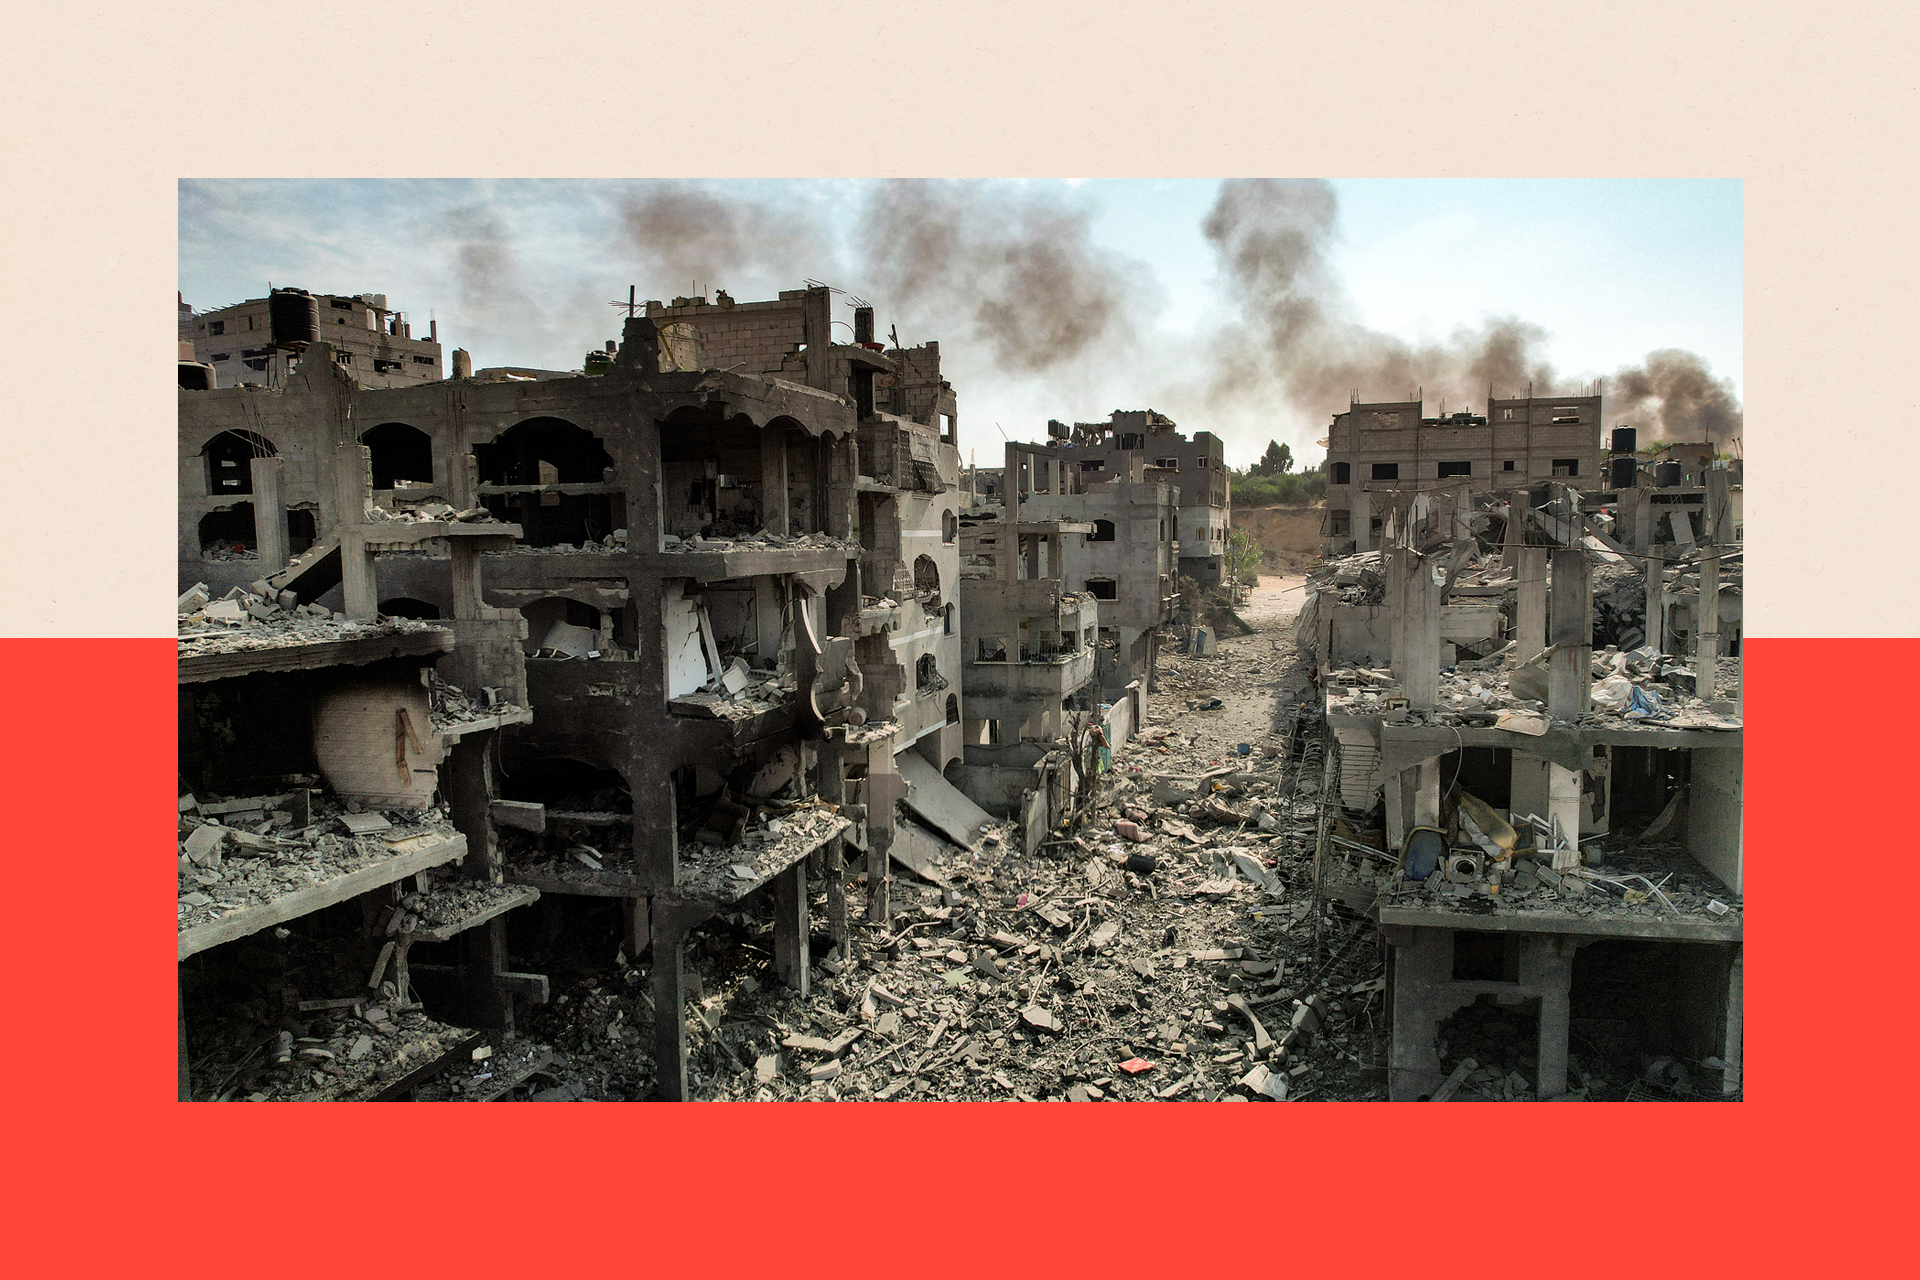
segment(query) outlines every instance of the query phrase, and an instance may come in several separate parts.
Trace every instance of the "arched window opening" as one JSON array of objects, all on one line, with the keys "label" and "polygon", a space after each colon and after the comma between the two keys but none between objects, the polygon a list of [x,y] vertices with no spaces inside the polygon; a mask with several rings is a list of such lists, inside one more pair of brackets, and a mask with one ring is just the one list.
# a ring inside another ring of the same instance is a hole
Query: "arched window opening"
[{"label": "arched window opening", "polygon": [[921,657],[916,664],[916,687],[922,693],[936,692],[948,687],[948,681],[938,672],[935,656],[930,653]]},{"label": "arched window opening", "polygon": [[257,539],[253,503],[244,502],[207,513],[199,522],[198,530],[202,557],[209,560],[254,559],[257,554]]},{"label": "arched window opening", "polygon": [[958,522],[956,513],[950,509],[943,514],[943,543],[952,544],[956,542],[958,530]]},{"label": "arched window opening", "polygon": [[523,606],[521,612],[528,622],[528,633],[523,645],[529,659],[550,660],[586,659],[600,656],[605,638],[605,618],[598,608],[571,599],[549,596]]},{"label": "arched window opening", "polygon": [[607,540],[626,520],[624,496],[606,480],[613,461],[598,438],[573,423],[551,417],[528,419],[474,450],[480,475],[480,502],[499,519],[522,524],[525,544],[536,547],[574,546]]},{"label": "arched window opening", "polygon": [[1116,528],[1113,521],[1104,519],[1097,519],[1093,522],[1095,527],[1088,540],[1094,542],[1108,542],[1116,540]]},{"label": "arched window opening", "polygon": [[253,490],[250,465],[251,458],[277,456],[277,448],[265,437],[249,430],[231,430],[212,437],[202,449],[202,456],[206,459],[208,495],[214,497],[251,494]]},{"label": "arched window opening", "polygon": [[957,694],[949,694],[946,700],[946,723],[950,725],[956,725],[960,723],[960,712]]},{"label": "arched window opening", "polygon": [[944,620],[944,634],[950,636],[956,634],[956,606],[950,602],[944,606],[943,614]]},{"label": "arched window opening", "polygon": [[939,610],[941,604],[939,570],[932,557],[924,554],[915,558],[913,579],[914,590],[924,609],[931,611]]},{"label": "arched window opening", "polygon": [[432,439],[427,433],[402,422],[386,422],[369,429],[360,436],[360,441],[371,452],[372,487],[377,490],[393,489],[396,481],[427,484],[433,483]]}]

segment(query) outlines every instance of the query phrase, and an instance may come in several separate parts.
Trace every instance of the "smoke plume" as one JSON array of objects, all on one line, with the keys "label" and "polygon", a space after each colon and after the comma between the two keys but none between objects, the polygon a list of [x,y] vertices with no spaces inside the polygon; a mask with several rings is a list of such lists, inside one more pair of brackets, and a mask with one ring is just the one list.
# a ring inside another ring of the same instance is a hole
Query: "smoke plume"
[{"label": "smoke plume", "polygon": [[[1324,180],[1262,180],[1225,181],[1201,228],[1217,255],[1238,318],[1217,337],[1208,408],[1228,411],[1277,394],[1309,414],[1333,413],[1353,398],[1376,401],[1424,398],[1430,404],[1483,404],[1487,396],[1567,394],[1578,384],[1559,377],[1543,353],[1548,334],[1539,326],[1509,315],[1458,328],[1444,341],[1415,344],[1368,328],[1358,322],[1328,258],[1338,227],[1337,195]],[[1604,401],[1608,421],[1630,420],[1657,436],[1689,435],[1711,426],[1717,440],[1738,431],[1741,413],[1727,381],[1713,379],[1699,357],[1679,350],[1652,353],[1644,369],[1622,369]]]},{"label": "smoke plume", "polygon": [[1744,414],[1729,379],[1713,377],[1704,360],[1692,353],[1672,348],[1650,352],[1643,367],[1622,368],[1606,385],[1606,406],[1609,425],[1630,424],[1657,438],[1710,441],[1716,444],[1741,436]]},{"label": "smoke plume", "polygon": [[902,181],[883,184],[869,197],[860,220],[858,277],[927,337],[951,336],[984,345],[999,371],[1028,376],[1098,353],[1104,343],[1121,357],[1133,334],[1128,318],[1130,297],[1141,282],[1138,265],[1093,244],[1090,213],[1050,197],[996,184]]},{"label": "smoke plume", "polygon": [[642,279],[656,282],[648,287],[671,296],[684,290],[735,287],[735,280],[746,275],[786,282],[779,287],[796,288],[805,277],[824,278],[838,270],[838,260],[828,228],[818,216],[795,201],[777,208],[761,201],[720,197],[686,183],[654,184],[625,198],[618,209],[620,223],[631,250],[639,255]]}]

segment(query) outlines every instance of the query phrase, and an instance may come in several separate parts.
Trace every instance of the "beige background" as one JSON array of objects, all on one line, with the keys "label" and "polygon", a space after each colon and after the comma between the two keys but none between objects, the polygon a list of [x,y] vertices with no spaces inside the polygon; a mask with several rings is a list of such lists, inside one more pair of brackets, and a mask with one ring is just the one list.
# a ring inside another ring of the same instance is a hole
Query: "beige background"
[{"label": "beige background", "polygon": [[1180,14],[1161,3],[897,5],[807,4],[581,8],[466,3],[221,11],[106,5],[121,18],[17,17],[10,25],[4,272],[8,498],[0,528],[0,634],[34,636],[172,635],[176,180],[184,176],[913,176],[1741,177],[1745,182],[1748,591],[1747,628],[1760,636],[1920,635],[1920,607],[1896,532],[1916,505],[1916,311],[1915,18],[1891,2],[1763,9],[1749,2],[1594,6],[1214,3]]}]

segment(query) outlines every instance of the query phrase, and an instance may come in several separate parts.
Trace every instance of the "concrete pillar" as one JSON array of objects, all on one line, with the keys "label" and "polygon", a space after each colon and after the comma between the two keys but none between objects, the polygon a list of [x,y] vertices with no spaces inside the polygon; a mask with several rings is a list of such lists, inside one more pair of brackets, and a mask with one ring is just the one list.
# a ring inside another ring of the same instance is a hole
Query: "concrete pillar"
[{"label": "concrete pillar", "polygon": [[1648,553],[1651,545],[1652,505],[1646,492],[1637,488],[1621,494],[1623,504],[1630,500],[1630,509],[1623,510],[1623,515],[1627,517],[1624,532],[1627,536],[1634,552],[1643,555]]},{"label": "concrete pillar", "polygon": [[279,572],[287,566],[288,558],[287,522],[281,490],[282,458],[275,456],[250,458],[252,495],[255,517],[257,552],[260,576],[265,577]]},{"label": "concrete pillar", "polygon": [[1391,606],[1400,620],[1394,631],[1399,641],[1401,658],[1395,669],[1395,674],[1412,707],[1421,710],[1431,709],[1437,702],[1440,652],[1439,617],[1440,586],[1433,581],[1433,562],[1410,552],[1400,551],[1405,563],[1399,600]]},{"label": "concrete pillar", "polygon": [[1645,608],[1646,620],[1644,644],[1665,653],[1664,605],[1665,601],[1664,580],[1664,555],[1658,552],[1649,552],[1645,565]]},{"label": "concrete pillar", "polygon": [[802,859],[774,879],[774,955],[776,972],[783,984],[804,998],[809,992],[809,956],[808,896],[806,890],[806,860]]},{"label": "concrete pillar", "polygon": [[1371,497],[1368,491],[1356,487],[1351,494],[1350,523],[1354,539],[1354,551],[1358,553],[1372,550],[1371,537]]},{"label": "concrete pillar", "polygon": [[1591,570],[1585,551],[1577,547],[1552,551],[1552,575],[1550,639],[1556,650],[1549,667],[1549,713],[1554,719],[1571,720],[1587,712],[1591,677],[1592,630],[1591,617]]},{"label": "concrete pillar", "polygon": [[343,442],[335,445],[334,476],[337,527],[340,543],[344,603],[343,610],[349,620],[371,620],[377,614],[377,592],[372,554],[367,550],[365,532],[371,492],[370,469],[370,450],[355,442]]},{"label": "concrete pillar", "polygon": [[1407,660],[1406,631],[1405,582],[1409,572],[1409,553],[1398,547],[1390,546],[1385,549],[1385,573],[1386,583],[1383,597],[1388,610],[1390,668],[1400,679]]},{"label": "concrete pillar", "polygon": [[1729,969],[1724,1040],[1720,1056],[1727,1066],[1723,1074],[1723,1093],[1730,1094],[1740,1092],[1743,1087],[1743,944],[1734,944]]},{"label": "concrete pillar", "polygon": [[1411,771],[1416,780],[1413,802],[1413,826],[1439,826],[1440,804],[1441,761],[1437,758],[1423,762]]},{"label": "concrete pillar", "polygon": [[654,1056],[656,1075],[655,1096],[662,1101],[683,1101],[687,1099],[686,1048],[684,1017],[684,942],[686,927],[675,912],[657,911],[656,927],[650,975],[654,1009]]},{"label": "concrete pillar", "polygon": [[1556,850],[1551,860],[1553,870],[1568,870],[1580,864],[1579,845],[1581,810],[1582,773],[1548,761],[1547,766],[1548,796],[1547,813],[1540,815],[1557,821],[1565,851]]},{"label": "concrete pillar", "polygon": [[1723,545],[1732,542],[1732,516],[1729,483],[1729,472],[1720,468],[1710,468],[1703,474],[1703,484],[1706,490],[1705,505],[1705,535],[1708,541]]},{"label": "concrete pillar", "polygon": [[[850,934],[845,893],[845,841],[837,836],[824,849],[824,876],[829,935],[845,954]],[[843,739],[825,745],[821,751],[819,793],[822,800],[837,807],[845,803],[845,747]]]},{"label": "concrete pillar", "polygon": [[1510,490],[1507,494],[1507,525],[1504,539],[1501,564],[1503,568],[1518,569],[1521,550],[1525,544],[1527,500],[1525,490]]},{"label": "concrete pillar", "polygon": [[1683,506],[1669,508],[1669,522],[1676,542],[1682,551],[1691,551],[1696,544],[1692,533],[1690,519],[1687,508]]},{"label": "concrete pillar", "polygon": [[787,536],[789,532],[789,507],[787,442],[784,427],[770,427],[761,431],[762,515],[767,531],[777,536]]},{"label": "concrete pillar", "polygon": [[1695,625],[1696,647],[1695,661],[1696,679],[1696,695],[1705,701],[1713,702],[1717,671],[1720,638],[1718,605],[1720,552],[1716,545],[1707,552],[1700,568],[1700,582]]},{"label": "concrete pillar", "polygon": [[1522,663],[1538,655],[1546,647],[1548,549],[1543,547],[1520,547],[1517,552],[1516,576],[1517,600],[1515,627],[1515,659]]},{"label": "concrete pillar", "polygon": [[1527,940],[1531,972],[1523,974],[1523,981],[1541,991],[1536,1054],[1536,1096],[1542,1100],[1563,1095],[1567,1091],[1572,967],[1576,946],[1574,938],[1558,935],[1538,935]]}]

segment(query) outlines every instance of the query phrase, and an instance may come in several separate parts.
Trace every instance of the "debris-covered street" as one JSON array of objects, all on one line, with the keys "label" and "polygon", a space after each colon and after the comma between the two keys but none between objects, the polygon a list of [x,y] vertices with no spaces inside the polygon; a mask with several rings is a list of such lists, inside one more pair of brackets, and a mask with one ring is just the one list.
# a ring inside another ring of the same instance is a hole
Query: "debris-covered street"
[{"label": "debris-covered street", "polygon": [[[1241,612],[1253,633],[1221,640],[1216,655],[1166,657],[1159,696],[1142,734],[1117,753],[1085,825],[1029,853],[1006,826],[994,829],[977,861],[957,852],[940,860],[932,884],[897,869],[891,926],[856,926],[850,955],[831,954],[818,934],[813,990],[801,999],[773,979],[769,922],[749,913],[718,916],[690,940],[690,1078],[703,1099],[1352,1099],[1384,1096],[1382,996],[1374,934],[1334,915],[1313,919],[1311,867],[1319,781],[1317,734],[1299,733],[1306,677],[1287,631],[1300,598],[1298,580],[1266,577]],[[646,1096],[652,1083],[644,1055],[652,1018],[644,963],[621,952],[618,925],[610,912],[597,940],[539,959],[555,977],[554,1000],[535,1014],[526,1032],[555,1052],[526,1095],[604,1100]],[[865,915],[856,885],[849,914]]]}]

